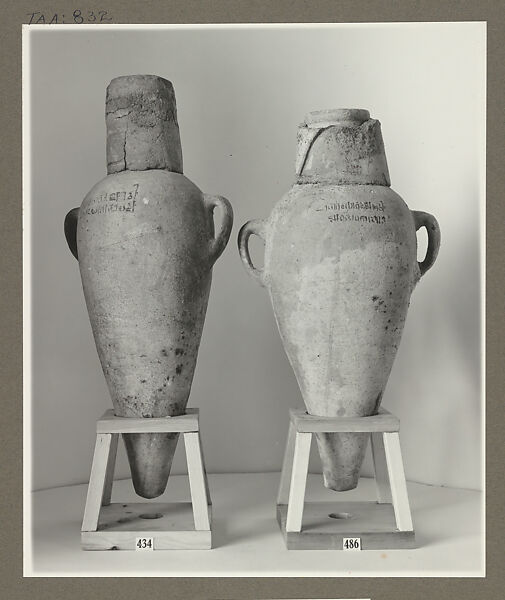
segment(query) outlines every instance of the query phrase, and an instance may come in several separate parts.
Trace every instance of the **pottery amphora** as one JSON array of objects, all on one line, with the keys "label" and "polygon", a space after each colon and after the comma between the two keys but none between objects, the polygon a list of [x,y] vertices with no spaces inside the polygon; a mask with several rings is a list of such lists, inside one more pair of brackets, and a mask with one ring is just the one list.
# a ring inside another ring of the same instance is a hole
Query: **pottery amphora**
[{"label": "pottery amphora", "polygon": [[[275,206],[269,219],[246,222],[239,234],[239,252],[248,272],[269,291],[277,323],[284,347],[297,379],[308,413],[319,416],[338,417],[367,416],[377,413],[400,341],[412,290],[420,278],[435,263],[440,241],[439,227],[434,217],[426,213],[410,210],[400,196],[391,189],[379,121],[370,118],[368,111],[357,109],[336,109],[310,113],[299,128],[295,184]],[[356,487],[369,435],[364,433],[317,433],[317,442],[322,462],[325,487],[342,492]],[[259,270],[252,264],[248,248],[248,239],[254,233],[265,241],[264,268]],[[416,230],[425,226],[429,237],[424,262],[418,263]]]},{"label": "pottery amphora", "polygon": [[[226,246],[232,226],[233,214],[229,202],[224,198],[205,194],[183,175],[181,150],[174,91],[171,82],[156,76],[140,75],[115,78],[108,86],[106,100],[107,148],[107,176],[92,188],[79,208],[71,210],[65,221],[65,233],[72,252],[78,259],[85,298],[95,342],[116,415],[123,417],[165,417],[184,414],[191,388],[208,300],[213,265]],[[161,495],[166,486],[178,437],[172,433],[133,433],[123,435],[136,492],[147,499]],[[219,233],[214,234],[213,213],[215,206],[224,211]]]}]

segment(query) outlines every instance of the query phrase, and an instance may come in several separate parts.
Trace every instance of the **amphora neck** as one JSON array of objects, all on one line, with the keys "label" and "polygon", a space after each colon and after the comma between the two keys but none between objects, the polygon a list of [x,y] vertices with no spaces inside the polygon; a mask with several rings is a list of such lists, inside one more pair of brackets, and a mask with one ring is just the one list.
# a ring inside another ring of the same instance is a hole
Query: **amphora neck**
[{"label": "amphora neck", "polygon": [[162,169],[179,173],[183,172],[182,152],[177,117],[175,94],[171,81],[152,75],[134,75],[118,77],[112,80],[107,88],[106,99],[107,157],[107,174],[117,173],[126,170],[139,171],[153,169]]},{"label": "amphora neck", "polygon": [[298,129],[298,144],[296,164],[297,183],[322,183],[375,185],[390,186],[390,180],[379,121],[370,118],[369,111],[362,109],[329,109],[309,113]]}]

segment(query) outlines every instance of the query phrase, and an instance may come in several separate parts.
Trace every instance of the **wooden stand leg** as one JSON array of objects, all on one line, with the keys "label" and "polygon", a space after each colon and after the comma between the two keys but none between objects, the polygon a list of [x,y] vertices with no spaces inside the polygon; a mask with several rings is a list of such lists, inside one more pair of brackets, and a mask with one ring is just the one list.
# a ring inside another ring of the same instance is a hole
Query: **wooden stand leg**
[{"label": "wooden stand leg", "polygon": [[200,458],[203,470],[205,486],[207,501],[208,506],[212,505],[211,498],[206,467],[203,453],[201,436],[198,430],[198,438],[200,449]]},{"label": "wooden stand leg", "polygon": [[107,463],[103,496],[102,501],[102,506],[106,506],[110,504],[113,481],[114,471],[117,453],[119,434],[112,434],[111,445]]},{"label": "wooden stand leg", "polygon": [[186,451],[189,481],[193,507],[194,522],[196,530],[209,530],[210,528],[208,505],[208,498],[203,466],[201,459],[201,450],[198,432],[184,433],[184,439]]},{"label": "wooden stand leg", "polygon": [[394,511],[397,527],[399,531],[412,531],[413,527],[407,491],[398,431],[393,433],[383,433],[384,446],[387,464],[393,504]]},{"label": "wooden stand leg", "polygon": [[373,432],[371,435],[371,443],[372,453],[375,475],[378,504],[392,503],[389,485],[388,471],[383,438],[383,434],[380,432]]},{"label": "wooden stand leg", "polygon": [[294,454],[287,514],[286,527],[286,532],[300,532],[302,524],[304,501],[311,442],[312,434],[306,433],[296,432]]},{"label": "wooden stand leg", "polygon": [[295,443],[295,428],[292,422],[290,421],[287,441],[284,456],[282,467],[279,487],[277,500],[277,504],[288,505],[289,489],[292,472],[294,447]]},{"label": "wooden stand leg", "polygon": [[110,450],[111,448],[112,434],[106,433],[104,434],[97,434],[93,460],[82,526],[81,531],[96,531],[98,524],[98,520],[104,492],[104,488]]}]

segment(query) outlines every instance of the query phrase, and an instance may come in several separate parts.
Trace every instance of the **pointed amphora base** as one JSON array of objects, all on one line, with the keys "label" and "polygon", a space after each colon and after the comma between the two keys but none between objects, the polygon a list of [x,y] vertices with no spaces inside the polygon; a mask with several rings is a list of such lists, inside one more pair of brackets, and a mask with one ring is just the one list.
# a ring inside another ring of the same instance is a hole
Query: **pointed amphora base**
[{"label": "pointed amphora base", "polygon": [[170,472],[173,459],[180,433],[130,433],[123,436],[130,467],[134,489],[139,496],[146,498],[155,498],[161,495],[165,490]]},{"label": "pointed amphora base", "polygon": [[326,488],[338,491],[346,491],[356,488],[370,433],[317,433],[316,438],[322,463],[324,484]]}]

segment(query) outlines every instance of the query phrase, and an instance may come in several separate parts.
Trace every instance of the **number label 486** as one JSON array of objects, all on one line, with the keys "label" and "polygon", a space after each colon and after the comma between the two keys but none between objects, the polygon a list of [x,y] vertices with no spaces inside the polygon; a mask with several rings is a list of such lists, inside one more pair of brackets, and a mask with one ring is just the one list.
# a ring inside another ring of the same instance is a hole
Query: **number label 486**
[{"label": "number label 486", "polygon": [[361,550],[361,539],[359,538],[343,538],[343,550]]},{"label": "number label 486", "polygon": [[136,538],[136,542],[135,546],[136,550],[146,551],[150,551],[154,550],[154,542],[153,538]]}]

